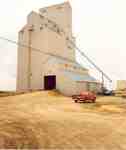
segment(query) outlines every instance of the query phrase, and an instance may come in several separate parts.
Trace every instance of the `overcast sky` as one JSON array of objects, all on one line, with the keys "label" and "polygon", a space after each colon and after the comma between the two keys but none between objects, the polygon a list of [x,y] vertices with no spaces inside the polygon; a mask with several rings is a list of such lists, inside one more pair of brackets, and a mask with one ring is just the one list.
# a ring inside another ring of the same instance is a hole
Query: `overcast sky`
[{"label": "overcast sky", "polygon": [[[125,70],[126,53],[126,0],[69,0],[72,6],[73,10],[73,31],[74,35],[77,39],[77,45],[91,58],[95,61],[98,66],[99,66],[115,81],[118,79],[126,79],[126,68]],[[37,12],[39,8],[50,5],[64,2],[64,0],[11,0],[5,0],[1,1],[0,10],[0,36],[3,36],[13,40],[17,40],[17,34],[20,29],[26,22],[26,17],[29,12],[33,10]],[[1,40],[0,41],[0,90],[6,90],[15,89],[16,85],[16,74],[17,52],[17,48],[16,46]],[[88,66],[88,65],[84,59],[83,65]],[[96,72],[92,71],[94,72],[96,76]],[[94,68],[90,68],[91,70]]]}]

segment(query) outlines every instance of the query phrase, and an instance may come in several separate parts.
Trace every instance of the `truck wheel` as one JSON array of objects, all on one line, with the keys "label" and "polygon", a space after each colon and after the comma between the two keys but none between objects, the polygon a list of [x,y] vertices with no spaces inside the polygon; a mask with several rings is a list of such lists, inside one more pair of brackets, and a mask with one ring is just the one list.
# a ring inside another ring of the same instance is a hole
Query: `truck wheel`
[{"label": "truck wheel", "polygon": [[95,103],[95,100],[92,100],[93,103]]},{"label": "truck wheel", "polygon": [[77,100],[75,100],[75,103],[77,103]]}]

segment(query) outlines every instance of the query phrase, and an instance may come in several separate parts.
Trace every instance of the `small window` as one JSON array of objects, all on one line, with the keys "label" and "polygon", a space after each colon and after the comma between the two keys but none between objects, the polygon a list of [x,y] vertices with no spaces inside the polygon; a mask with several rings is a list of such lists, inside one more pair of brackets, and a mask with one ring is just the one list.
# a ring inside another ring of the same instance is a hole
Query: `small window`
[{"label": "small window", "polygon": [[30,31],[34,31],[34,25],[30,25],[28,30]]},{"label": "small window", "polygon": [[59,34],[60,34],[60,30],[57,26],[56,32]]},{"label": "small window", "polygon": [[19,32],[23,35],[24,34],[24,30],[22,30]]}]

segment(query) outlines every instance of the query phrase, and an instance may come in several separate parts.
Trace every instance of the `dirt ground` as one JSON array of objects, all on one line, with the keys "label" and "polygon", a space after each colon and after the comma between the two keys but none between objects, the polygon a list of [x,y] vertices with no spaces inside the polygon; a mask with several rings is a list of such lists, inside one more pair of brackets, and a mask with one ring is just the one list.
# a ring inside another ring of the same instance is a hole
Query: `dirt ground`
[{"label": "dirt ground", "polygon": [[115,97],[98,97],[96,104],[86,104],[74,103],[71,98],[63,96],[55,92],[41,91],[43,92],[37,92],[15,96],[3,97],[0,98],[0,148],[23,149],[35,149],[39,148],[48,149],[72,149],[95,150],[126,150],[126,99]]}]

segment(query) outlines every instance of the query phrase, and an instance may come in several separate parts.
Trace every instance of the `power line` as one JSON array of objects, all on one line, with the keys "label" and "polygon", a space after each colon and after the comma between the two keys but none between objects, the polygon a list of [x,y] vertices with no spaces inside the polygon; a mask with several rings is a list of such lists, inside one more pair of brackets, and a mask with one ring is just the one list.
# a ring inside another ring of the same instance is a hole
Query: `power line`
[{"label": "power line", "polygon": [[13,40],[11,40],[7,38],[0,36],[0,39],[8,42],[19,46],[27,48],[30,48],[34,51],[38,51],[36,52],[42,53],[49,56],[62,59],[63,60],[68,61],[75,64],[79,64],[74,61],[70,59],[68,59],[64,57],[56,55],[51,53],[45,52],[40,49],[35,48],[31,46],[29,46],[25,44],[20,43]]}]

